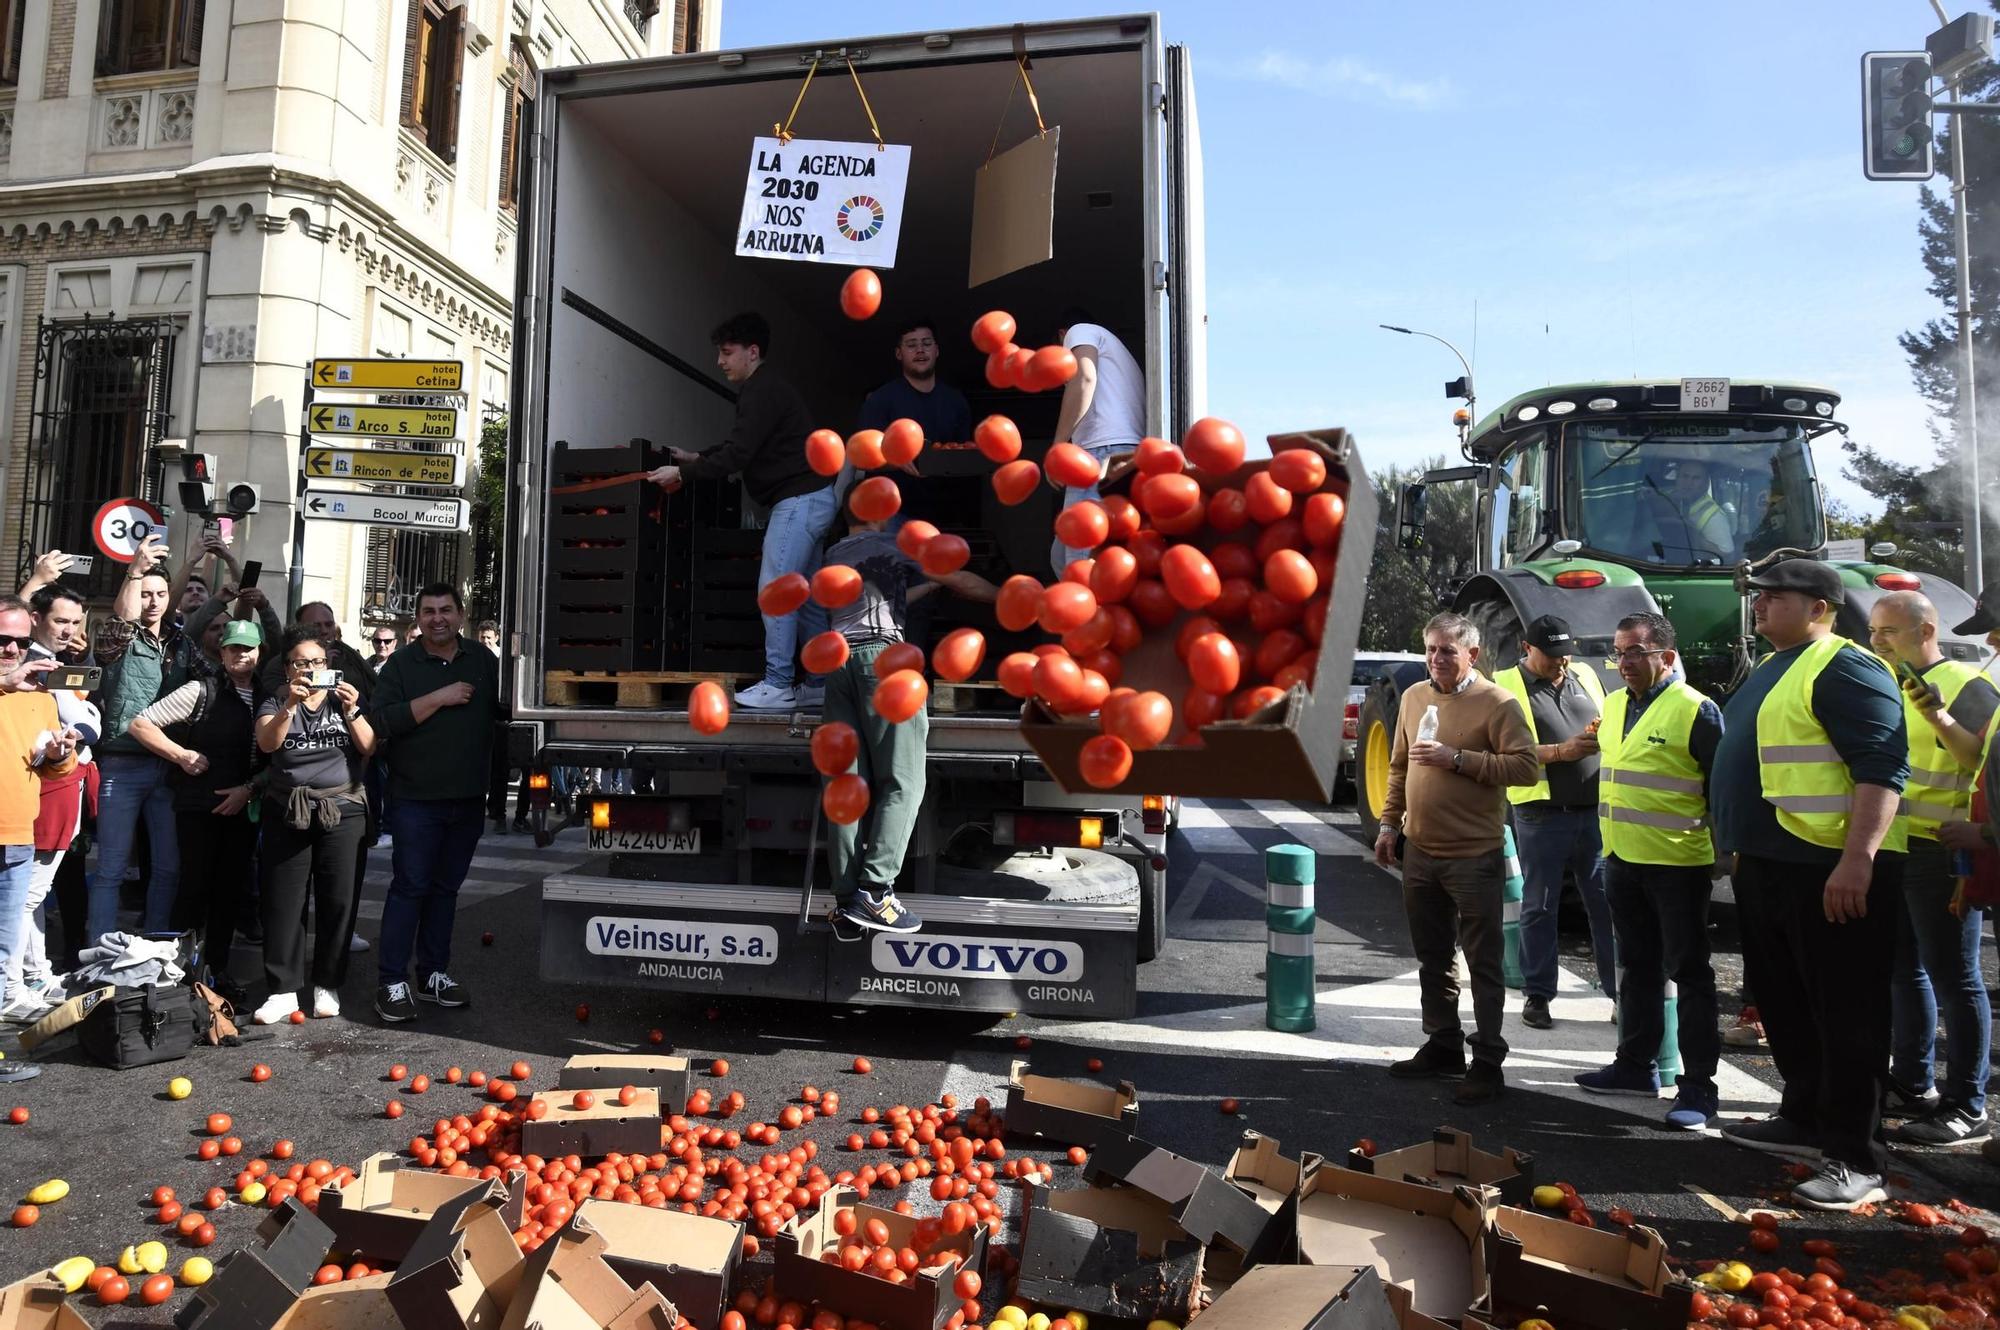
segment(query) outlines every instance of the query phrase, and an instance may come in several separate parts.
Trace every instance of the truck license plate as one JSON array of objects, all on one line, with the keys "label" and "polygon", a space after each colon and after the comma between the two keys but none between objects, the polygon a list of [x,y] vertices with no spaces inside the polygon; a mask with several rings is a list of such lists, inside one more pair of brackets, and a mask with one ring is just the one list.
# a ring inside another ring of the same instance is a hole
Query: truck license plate
[{"label": "truck license plate", "polygon": [[633,854],[664,854],[693,855],[701,852],[701,830],[697,827],[683,832],[652,830],[589,829],[587,847],[590,852]]},{"label": "truck license plate", "polygon": [[1681,380],[1680,412],[1723,412],[1729,409],[1730,380],[1711,378],[1685,378]]}]

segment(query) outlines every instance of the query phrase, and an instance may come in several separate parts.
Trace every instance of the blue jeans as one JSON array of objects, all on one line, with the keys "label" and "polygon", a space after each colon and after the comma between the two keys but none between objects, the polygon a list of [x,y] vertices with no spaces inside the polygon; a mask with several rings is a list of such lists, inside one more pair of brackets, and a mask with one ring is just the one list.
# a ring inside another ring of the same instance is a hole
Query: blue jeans
[{"label": "blue jeans", "polygon": [[168,930],[179,881],[179,859],[176,820],[166,764],[151,755],[112,754],[98,757],[100,776],[97,822],[97,866],[90,882],[85,932],[90,942],[117,928],[119,894],[142,817],[149,837],[150,865],[142,931]]},{"label": "blue jeans", "polygon": [[1524,804],[1515,806],[1512,819],[1525,884],[1520,919],[1520,947],[1525,997],[1553,998],[1557,985],[1557,925],[1565,868],[1573,872],[1587,913],[1601,990],[1615,1000],[1616,968],[1614,930],[1603,878],[1601,838],[1595,809],[1570,811]]},{"label": "blue jeans", "polygon": [[0,978],[10,990],[17,986],[12,976],[22,948],[24,930],[27,924],[29,894],[34,875],[36,854],[33,845],[0,845]]},{"label": "blue jeans", "polygon": [[1906,865],[1891,989],[1893,1025],[1891,1075],[1898,1085],[1918,1094],[1934,1084],[1934,1048],[1938,1017],[1942,1011],[1947,1043],[1947,1075],[1939,1086],[1942,1098],[1976,1115],[1983,1114],[1990,1059],[1991,1011],[1980,966],[1981,910],[1968,908],[1963,919],[1953,918],[1948,908],[1954,889],[1947,852],[1936,842],[1912,835]]},{"label": "blue jeans", "polygon": [[[766,526],[759,575],[759,588],[780,576],[796,572],[809,578],[819,569],[825,540],[839,508],[835,485],[829,485],[811,493],[781,500],[771,508]],[[801,635],[808,638],[826,630],[828,622],[825,610],[809,599],[800,609],[787,616],[763,616],[765,665],[764,681],[784,689],[792,686],[796,649]]]},{"label": "blue jeans", "polygon": [[391,799],[387,813],[392,838],[392,878],[384,906],[378,941],[378,972],[381,985],[408,981],[413,949],[420,978],[448,969],[457,897],[484,827],[482,797],[452,800]]},{"label": "blue jeans", "polygon": [[[1051,543],[1052,570],[1059,576],[1070,563],[1089,556],[1093,551],[1066,546],[1058,539]],[[1125,442],[1089,446],[1085,449],[1098,459],[1101,465],[1106,464],[1112,455],[1119,452],[1129,452],[1137,448],[1137,439]],[[1096,500],[1101,496],[1098,484],[1087,487],[1065,487],[1063,501],[1064,508],[1085,499]]]}]

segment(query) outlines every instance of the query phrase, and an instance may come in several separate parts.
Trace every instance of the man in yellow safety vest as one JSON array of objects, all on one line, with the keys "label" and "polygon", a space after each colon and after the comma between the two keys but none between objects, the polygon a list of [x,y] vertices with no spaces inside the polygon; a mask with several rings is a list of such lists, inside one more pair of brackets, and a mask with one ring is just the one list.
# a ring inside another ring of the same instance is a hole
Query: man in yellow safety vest
[{"label": "man in yellow safety vest", "polygon": [[1656,1065],[1664,1034],[1666,982],[1675,982],[1682,1067],[1665,1125],[1684,1130],[1703,1130],[1719,1110],[1715,1076],[1720,1053],[1716,987],[1707,929],[1714,855],[1708,824],[1707,779],[1724,730],[1720,708],[1677,676],[1676,630],[1663,615],[1642,611],[1618,621],[1613,655],[1626,688],[1607,696],[1598,737],[1600,752],[1598,820],[1604,848],[1605,882],[1617,939],[1621,1036],[1612,1065],[1574,1077],[1585,1092],[1655,1097],[1661,1085]]},{"label": "man in yellow safety vest", "polygon": [[1553,1024],[1549,1005],[1557,990],[1557,923],[1566,870],[1574,876],[1589,920],[1600,989],[1615,1001],[1615,952],[1611,914],[1605,898],[1597,817],[1599,797],[1596,729],[1605,699],[1594,665],[1571,666],[1576,643],[1566,620],[1545,614],[1529,624],[1522,640],[1522,663],[1496,672],[1493,680],[1514,697],[1529,725],[1541,771],[1538,783],[1506,789],[1524,880],[1520,922],[1520,960],[1524,981],[1523,1024],[1544,1030]]},{"label": "man in yellow safety vest", "polygon": [[1747,983],[1754,992],[1784,1088],[1778,1112],[1767,1120],[1727,1123],[1721,1133],[1733,1143],[1819,1165],[1814,1176],[1793,1188],[1793,1200],[1810,1208],[1847,1211],[1886,1199],[1880,1113],[1890,1051],[1890,969],[1895,943],[1907,831],[1898,811],[1910,764],[1901,694],[1882,659],[1834,633],[1833,617],[1846,595],[1840,572],[1821,561],[1789,558],[1750,577],[1755,630],[1773,646],[1731,696],[1710,780],[1709,805],[1716,851],[1731,856]]},{"label": "man in yellow safety vest", "polygon": [[[1945,658],[1940,648],[1937,610],[1930,600],[1916,591],[1897,591],[1880,598],[1870,610],[1870,643],[1895,669],[1902,684],[1911,772],[1903,794],[1910,835],[1892,980],[1892,1052],[1884,1112],[1909,1119],[1889,1137],[1899,1143],[1941,1147],[1980,1142],[1991,1137],[1984,1109],[1992,1013],[1981,968],[1982,911],[1975,907],[1952,913],[1956,880],[1952,852],[1939,835],[1944,824],[1969,823],[1973,783],[1984,752],[1984,737],[2000,701],[2000,691],[1971,663]],[[1947,1076],[1935,1084],[1934,1036],[1942,1013],[1947,1039]]]}]

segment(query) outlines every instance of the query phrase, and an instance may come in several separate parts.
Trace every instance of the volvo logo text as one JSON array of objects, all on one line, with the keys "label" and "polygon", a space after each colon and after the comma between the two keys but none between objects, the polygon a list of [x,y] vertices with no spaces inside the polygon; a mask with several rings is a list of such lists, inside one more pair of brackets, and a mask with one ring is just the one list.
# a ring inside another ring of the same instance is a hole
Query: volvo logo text
[{"label": "volvo logo text", "polygon": [[1020,978],[1041,981],[1073,981],[1081,978],[1084,972],[1083,951],[1077,944],[1062,941],[1027,939],[1012,941],[997,938],[926,934],[915,937],[876,934],[871,945],[872,966],[881,973],[999,979]]}]

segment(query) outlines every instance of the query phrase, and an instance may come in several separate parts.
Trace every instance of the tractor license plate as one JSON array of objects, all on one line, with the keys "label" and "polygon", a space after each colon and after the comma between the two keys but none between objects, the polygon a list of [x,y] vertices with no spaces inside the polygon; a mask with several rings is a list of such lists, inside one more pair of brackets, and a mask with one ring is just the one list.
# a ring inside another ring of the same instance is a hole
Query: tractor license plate
[{"label": "tractor license plate", "polygon": [[683,832],[631,829],[589,829],[587,847],[593,853],[693,855],[701,853],[701,829],[697,827]]},{"label": "tractor license plate", "polygon": [[1705,378],[1682,378],[1679,408],[1680,412],[1726,412],[1729,408],[1730,383],[1729,379]]}]

